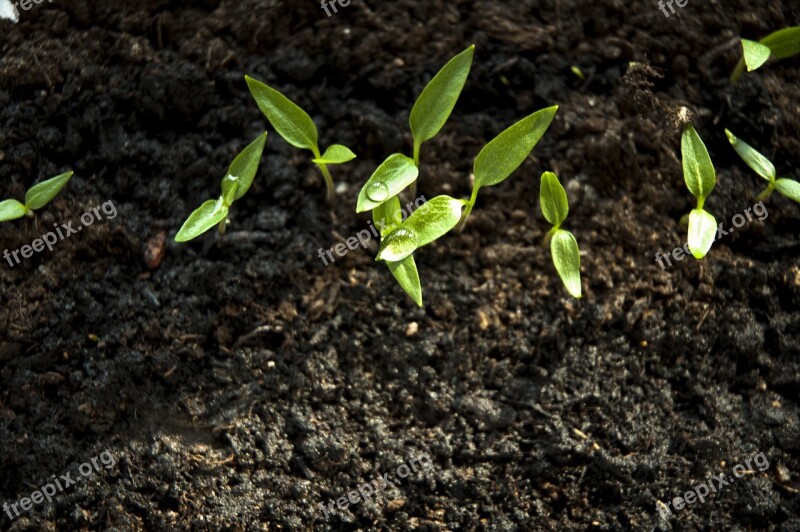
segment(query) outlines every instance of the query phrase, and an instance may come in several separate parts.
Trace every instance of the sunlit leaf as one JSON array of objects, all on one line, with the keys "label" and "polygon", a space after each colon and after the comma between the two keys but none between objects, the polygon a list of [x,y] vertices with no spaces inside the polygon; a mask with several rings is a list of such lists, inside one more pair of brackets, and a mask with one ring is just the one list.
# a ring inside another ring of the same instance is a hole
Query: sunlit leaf
[{"label": "sunlit leaf", "polygon": [[691,211],[689,218],[688,239],[689,248],[695,258],[702,259],[709,251],[716,237],[718,227],[714,216],[702,209],[695,209]]},{"label": "sunlit leaf", "polygon": [[244,76],[249,88],[259,108],[279,134],[290,144],[298,148],[311,150],[315,156],[319,156],[318,143],[318,132],[315,124],[307,113],[281,93],[265,84],[248,76]]},{"label": "sunlit leaf", "polygon": [[795,201],[800,203],[800,183],[791,179],[783,178],[776,180],[775,187],[779,193]]},{"label": "sunlit leaf", "polygon": [[14,199],[8,199],[0,202],[0,222],[3,222],[20,218],[26,215],[26,210],[25,205]]},{"label": "sunlit leaf", "polygon": [[553,234],[550,243],[552,258],[557,271],[567,290],[574,298],[582,298],[580,270],[580,254],[578,244],[575,238],[570,232],[561,229],[557,229]]},{"label": "sunlit leaf", "polygon": [[413,160],[403,154],[393,154],[386,159],[375,171],[360,191],[357,202],[357,213],[364,212],[372,209],[396,195],[417,179],[419,171]]},{"label": "sunlit leaf", "polygon": [[332,165],[346,163],[356,158],[356,156],[350,149],[343,145],[333,144],[327,148],[324,154],[320,158],[316,158],[311,161],[317,164],[330,164]]},{"label": "sunlit leaf", "polygon": [[540,192],[540,203],[545,219],[558,229],[568,215],[569,209],[567,197],[565,190],[554,173],[550,172],[544,172],[541,179]]},{"label": "sunlit leaf", "polygon": [[726,129],[724,129],[730,143],[746,164],[760,176],[770,182],[774,182],[776,175],[776,171],[774,166],[769,160],[756,150],[746,143],[737,138],[733,133]]},{"label": "sunlit leaf", "polygon": [[238,200],[245,195],[251,186],[258,169],[267,137],[267,132],[265,132],[254,141],[246,147],[239,153],[230,166],[226,177],[223,181],[223,196],[225,196],[225,181],[231,176],[237,177],[238,187],[234,199]]},{"label": "sunlit leaf", "polygon": [[37,210],[49,203],[61,190],[66,185],[73,175],[72,170],[37,184],[30,188],[25,195],[25,206],[31,210]]},{"label": "sunlit leaf", "polygon": [[689,190],[699,201],[700,208],[715,186],[716,182],[716,177],[714,168],[707,150],[703,142],[691,124],[686,124],[682,137],[682,162],[685,182]]},{"label": "sunlit leaf", "polygon": [[191,240],[204,233],[218,224],[227,217],[229,210],[221,198],[214,200],[209,200],[204,203],[190,215],[177,234],[175,238],[175,242],[185,242]]}]

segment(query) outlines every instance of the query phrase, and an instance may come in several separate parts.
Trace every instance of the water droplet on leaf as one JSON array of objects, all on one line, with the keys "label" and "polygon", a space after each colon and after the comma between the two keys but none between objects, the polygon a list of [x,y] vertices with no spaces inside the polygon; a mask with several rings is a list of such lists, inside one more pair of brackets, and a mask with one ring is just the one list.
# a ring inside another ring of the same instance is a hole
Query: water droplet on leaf
[{"label": "water droplet on leaf", "polygon": [[381,202],[387,199],[389,195],[389,188],[385,183],[381,182],[375,182],[368,187],[366,193],[367,197],[371,200],[377,202]]}]

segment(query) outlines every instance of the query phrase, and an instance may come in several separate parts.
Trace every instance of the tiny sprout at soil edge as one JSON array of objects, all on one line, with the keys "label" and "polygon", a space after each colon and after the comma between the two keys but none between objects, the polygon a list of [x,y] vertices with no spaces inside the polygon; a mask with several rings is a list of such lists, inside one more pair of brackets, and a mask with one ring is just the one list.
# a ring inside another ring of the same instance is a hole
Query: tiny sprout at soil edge
[{"label": "tiny sprout at soil edge", "polygon": [[685,182],[690,192],[697,200],[697,207],[689,213],[688,242],[689,248],[695,258],[702,259],[709,251],[717,234],[717,222],[713,215],[704,209],[705,201],[716,185],[716,176],[714,168],[706,147],[692,125],[687,123],[682,134],[682,162]]},{"label": "tiny sprout at soil edge", "polygon": [[731,77],[733,83],[739,79],[746,68],[749,73],[763,66],[771,57],[778,59],[785,59],[800,54],[800,26],[779,30],[756,42],[741,38],[743,56],[739,61]]},{"label": "tiny sprout at soil edge", "polygon": [[217,199],[211,199],[207,201],[191,214],[175,237],[175,242],[185,242],[191,240],[204,233],[216,225],[220,234],[224,234],[227,226],[229,210],[233,203],[245,195],[250,188],[257,172],[267,136],[266,131],[249,145],[235,158],[221,184],[221,196]]},{"label": "tiny sprout at soil edge", "polygon": [[248,87],[259,108],[273,127],[288,143],[297,148],[310,150],[313,155],[312,161],[320,170],[324,178],[327,188],[326,199],[329,205],[333,203],[335,196],[334,182],[327,166],[346,163],[357,157],[348,147],[338,144],[332,144],[321,154],[318,144],[318,130],[310,116],[301,108],[280,92],[253,78],[245,76]]},{"label": "tiny sprout at soil edge", "polygon": [[569,210],[569,206],[566,192],[555,174],[551,172],[544,172],[541,178],[540,193],[540,205],[545,219],[554,226],[547,234],[545,238],[545,244],[549,241],[553,263],[568,292],[575,298],[582,298],[580,270],[580,253],[577,241],[571,232],[561,229],[561,225],[567,217]]},{"label": "tiny sprout at soil edge", "polygon": [[767,187],[757,196],[756,200],[761,201],[766,200],[775,189],[782,195],[796,202],[800,203],[800,183],[794,180],[787,178],[776,178],[776,170],[772,162],[768,160],[765,156],[746,143],[737,138],[732,132],[726,129],[725,132],[730,143],[738,154],[746,164],[760,176],[768,182]]},{"label": "tiny sprout at soil edge", "polygon": [[73,172],[69,171],[33,186],[26,192],[24,204],[14,199],[8,199],[0,202],[0,222],[8,221],[21,218],[24,216],[34,217],[34,211],[46,206],[61,190],[71,179]]}]

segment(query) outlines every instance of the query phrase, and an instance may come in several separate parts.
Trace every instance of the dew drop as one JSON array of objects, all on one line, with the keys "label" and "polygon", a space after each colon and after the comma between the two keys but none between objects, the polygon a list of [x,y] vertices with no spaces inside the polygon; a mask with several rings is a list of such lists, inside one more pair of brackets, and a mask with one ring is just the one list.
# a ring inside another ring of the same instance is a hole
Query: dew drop
[{"label": "dew drop", "polygon": [[366,193],[367,197],[371,200],[377,202],[381,202],[387,199],[389,195],[389,188],[385,183],[381,182],[375,182],[368,187]]}]

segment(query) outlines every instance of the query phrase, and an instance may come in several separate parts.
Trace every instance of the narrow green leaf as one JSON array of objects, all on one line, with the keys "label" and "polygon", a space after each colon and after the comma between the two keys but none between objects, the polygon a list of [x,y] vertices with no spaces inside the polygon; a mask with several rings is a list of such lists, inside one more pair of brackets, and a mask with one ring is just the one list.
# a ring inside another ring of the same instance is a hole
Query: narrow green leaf
[{"label": "narrow green leaf", "polygon": [[568,215],[569,209],[567,196],[565,190],[554,173],[550,172],[544,172],[541,179],[540,192],[540,203],[544,217],[550,223],[557,228],[561,225]]},{"label": "narrow green leaf", "polygon": [[511,126],[486,145],[477,156],[473,167],[476,188],[495,185],[507,179],[525,160],[547,130],[558,110],[558,106],[553,106],[536,112]]},{"label": "narrow green leaf", "polygon": [[319,157],[318,140],[318,132],[315,124],[307,113],[281,93],[265,84],[248,76],[244,76],[249,88],[259,108],[279,134],[290,144],[298,148],[311,150],[315,156]]},{"label": "narrow green leaf", "polygon": [[[260,162],[267,137],[267,132],[265,132],[240,152],[229,167],[228,174],[223,181],[223,196],[225,196],[225,184],[231,176],[238,178],[238,187],[233,199],[237,200],[244,196],[249,190],[256,175]],[[225,201],[227,205],[233,203]]]},{"label": "narrow green leaf", "polygon": [[209,200],[204,203],[196,210],[191,214],[175,237],[175,242],[185,242],[193,239],[217,225],[226,218],[229,210],[221,198],[214,200]]},{"label": "narrow green leaf", "polygon": [[380,231],[382,237],[392,231],[403,222],[400,200],[397,195],[377,206],[372,210],[373,218],[373,222]]},{"label": "narrow green leaf", "polygon": [[800,204],[800,183],[791,179],[782,178],[775,181],[775,186],[779,193]]},{"label": "narrow green leaf", "polygon": [[342,164],[350,161],[356,158],[356,156],[350,149],[343,145],[333,144],[327,148],[324,154],[320,158],[316,158],[311,161],[317,164]]},{"label": "narrow green leaf", "polygon": [[756,150],[746,143],[737,138],[734,134],[727,129],[724,129],[730,143],[745,163],[760,176],[770,182],[774,182],[776,175],[775,167],[769,160]]},{"label": "narrow green leaf", "polygon": [[682,136],[682,162],[685,182],[689,190],[698,200],[700,209],[716,183],[715,171],[707,150],[703,142],[691,124],[686,124]]},{"label": "narrow green leaf", "polygon": [[393,275],[403,289],[415,302],[418,306],[422,307],[423,305],[421,285],[417,268],[413,255],[409,255],[402,260],[393,262],[387,260],[386,264]]},{"label": "narrow green leaf", "polygon": [[33,210],[39,209],[51,201],[71,179],[74,172],[70,171],[49,179],[31,187],[27,192],[25,196],[25,204],[28,209]]},{"label": "narrow green leaf", "polygon": [[383,238],[377,260],[400,261],[418,249],[438,239],[456,226],[461,218],[462,209],[467,202],[443,195],[433,198],[418,209],[393,231]]},{"label": "narrow green leaf", "polygon": [[386,159],[375,171],[360,191],[357,202],[357,213],[365,212],[372,209],[396,195],[416,180],[419,171],[413,160],[402,154],[393,154]]},{"label": "narrow green leaf", "polygon": [[416,102],[411,112],[409,122],[415,144],[419,145],[435,136],[439,132],[446,122],[456,104],[468,76],[473,58],[475,45],[473,45],[454,57],[439,71],[423,90]]},{"label": "narrow green leaf", "polygon": [[237,197],[237,193],[240,187],[240,179],[230,173],[223,180],[221,185],[222,193],[221,197],[224,205],[230,207]]},{"label": "narrow green leaf", "polygon": [[689,218],[688,239],[688,246],[694,257],[701,260],[709,251],[716,237],[717,231],[717,223],[713,215],[702,209],[695,209],[691,211]]},{"label": "narrow green leaf", "polygon": [[550,243],[552,258],[557,271],[568,292],[575,298],[582,298],[582,293],[580,271],[580,254],[578,244],[574,236],[569,232],[558,228],[553,235]]},{"label": "narrow green leaf", "polygon": [[14,199],[8,199],[0,202],[0,222],[10,221],[25,216],[26,212],[25,205]]},{"label": "narrow green leaf", "polygon": [[745,39],[741,39],[743,50],[743,56],[748,72],[754,71],[763,65],[770,58],[771,52],[769,47],[759,43]]},{"label": "narrow green leaf", "polygon": [[763,45],[769,47],[772,55],[778,59],[783,59],[791,57],[800,53],[800,26],[794,26],[777,31],[758,41]]}]

